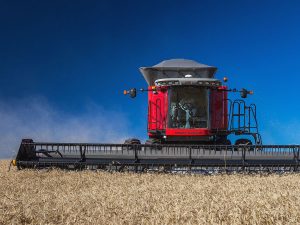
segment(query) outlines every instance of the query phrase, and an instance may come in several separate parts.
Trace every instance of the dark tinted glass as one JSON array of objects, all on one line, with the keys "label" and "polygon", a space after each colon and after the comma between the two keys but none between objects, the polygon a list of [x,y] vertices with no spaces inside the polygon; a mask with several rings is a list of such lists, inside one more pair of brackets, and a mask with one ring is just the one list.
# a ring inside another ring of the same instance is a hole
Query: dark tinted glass
[{"label": "dark tinted glass", "polygon": [[208,90],[204,88],[191,86],[174,86],[169,89],[169,107],[168,128],[208,128]]}]

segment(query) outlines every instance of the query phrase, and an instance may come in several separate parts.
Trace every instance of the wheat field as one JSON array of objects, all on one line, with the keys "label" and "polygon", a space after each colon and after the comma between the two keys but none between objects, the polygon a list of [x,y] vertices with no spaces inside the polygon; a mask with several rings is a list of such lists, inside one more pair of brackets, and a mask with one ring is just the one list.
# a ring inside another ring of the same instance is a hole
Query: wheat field
[{"label": "wheat field", "polygon": [[39,171],[33,170],[26,170],[18,171],[14,168],[8,172],[8,161],[0,161],[0,224],[300,224],[300,174],[278,175],[216,175],[210,176],[198,175],[146,174],[98,172],[92,171],[79,171],[43,170]]}]

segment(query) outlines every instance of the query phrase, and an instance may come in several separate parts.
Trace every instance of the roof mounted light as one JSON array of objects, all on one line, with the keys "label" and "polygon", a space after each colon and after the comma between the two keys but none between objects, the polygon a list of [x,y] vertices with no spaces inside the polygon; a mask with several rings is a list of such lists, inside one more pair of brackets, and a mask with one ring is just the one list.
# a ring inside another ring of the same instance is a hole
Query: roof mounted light
[{"label": "roof mounted light", "polygon": [[155,85],[158,86],[168,86],[185,85],[197,85],[205,87],[217,87],[222,85],[220,80],[208,78],[196,78],[192,77],[188,79],[186,78],[171,78],[159,79],[155,81]]}]

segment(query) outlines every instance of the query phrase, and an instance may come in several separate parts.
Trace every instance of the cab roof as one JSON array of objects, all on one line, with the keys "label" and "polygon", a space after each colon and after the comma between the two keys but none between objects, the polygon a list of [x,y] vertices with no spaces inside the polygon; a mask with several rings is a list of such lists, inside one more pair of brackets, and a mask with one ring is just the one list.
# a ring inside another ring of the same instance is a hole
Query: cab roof
[{"label": "cab roof", "polygon": [[197,78],[213,78],[217,68],[213,66],[209,66],[192,60],[184,59],[172,59],[168,60],[165,60],[151,67],[141,67],[140,70],[149,86],[154,85],[155,80],[167,78],[184,78],[188,74],[192,75],[192,77]]}]

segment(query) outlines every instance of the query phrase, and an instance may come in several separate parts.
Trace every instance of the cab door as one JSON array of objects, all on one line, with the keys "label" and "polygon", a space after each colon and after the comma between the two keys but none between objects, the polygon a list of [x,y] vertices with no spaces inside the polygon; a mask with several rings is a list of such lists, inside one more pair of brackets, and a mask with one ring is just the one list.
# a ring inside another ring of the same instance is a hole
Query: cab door
[{"label": "cab door", "polygon": [[150,91],[148,93],[148,132],[161,131],[165,130],[166,126],[167,105],[167,91],[163,89],[161,89],[156,92]]},{"label": "cab door", "polygon": [[228,128],[228,109],[227,90],[226,92],[227,88],[226,86],[220,86],[222,87],[218,87],[218,89],[211,89],[210,96],[210,101],[211,129],[214,130],[227,130]]}]

